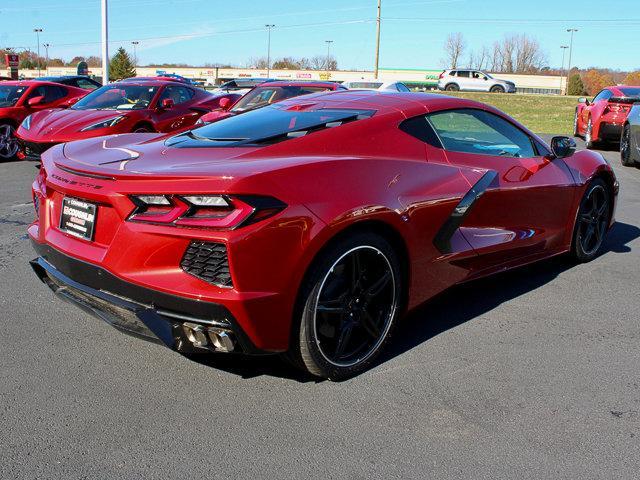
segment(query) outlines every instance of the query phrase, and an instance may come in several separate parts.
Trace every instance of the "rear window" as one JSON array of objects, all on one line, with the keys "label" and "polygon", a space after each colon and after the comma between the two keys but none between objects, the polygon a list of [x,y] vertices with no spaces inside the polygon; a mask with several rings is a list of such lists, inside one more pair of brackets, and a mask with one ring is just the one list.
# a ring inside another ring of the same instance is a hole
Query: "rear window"
[{"label": "rear window", "polygon": [[265,145],[303,136],[322,129],[331,128],[372,116],[376,112],[372,110],[342,109],[295,110],[290,107],[286,110],[277,105],[270,106],[227,118],[222,121],[212,123],[202,127],[171,138],[167,141],[168,145],[178,146],[185,140],[185,136],[189,138],[204,143],[199,145],[194,145],[189,142],[182,146],[224,146]]},{"label": "rear window", "polygon": [[634,97],[640,96],[640,87],[619,87],[619,90],[625,95],[623,96]]}]

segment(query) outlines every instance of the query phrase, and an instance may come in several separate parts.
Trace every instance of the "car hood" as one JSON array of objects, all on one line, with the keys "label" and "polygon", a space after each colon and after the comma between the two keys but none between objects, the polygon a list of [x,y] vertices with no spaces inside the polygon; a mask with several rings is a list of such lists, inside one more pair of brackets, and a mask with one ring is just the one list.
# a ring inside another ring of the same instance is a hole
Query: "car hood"
[{"label": "car hood", "polygon": [[50,109],[37,112],[32,115],[31,124],[28,134],[30,139],[36,139],[44,141],[53,139],[62,141],[66,140],[65,136],[77,133],[87,126],[120,116],[125,115],[129,115],[129,112],[110,110],[84,110],[62,109]]}]

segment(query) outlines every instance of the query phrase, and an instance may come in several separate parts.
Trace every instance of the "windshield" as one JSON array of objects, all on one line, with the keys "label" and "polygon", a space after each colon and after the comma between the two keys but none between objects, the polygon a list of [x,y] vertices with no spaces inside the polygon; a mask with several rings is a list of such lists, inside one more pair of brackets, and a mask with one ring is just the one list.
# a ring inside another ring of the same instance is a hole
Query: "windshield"
[{"label": "windshield", "polygon": [[148,108],[158,88],[157,86],[151,86],[131,85],[119,83],[102,87],[94,91],[83,98],[74,105],[71,109],[78,110],[87,110],[91,109],[100,110],[135,110]]},{"label": "windshield", "polygon": [[631,97],[635,97],[640,96],[640,87],[621,87],[619,88],[624,95],[624,96]]},{"label": "windshield", "polygon": [[269,107],[255,110],[242,115],[233,116],[219,122],[215,122],[202,127],[172,138],[168,144],[173,145],[182,141],[183,135],[187,135],[193,139],[217,142],[219,146],[225,146],[245,144],[270,143],[303,136],[313,131],[337,127],[345,123],[371,117],[375,112],[371,110],[339,109],[297,110],[286,110],[274,105]]},{"label": "windshield", "polygon": [[15,105],[21,97],[28,87],[24,86],[14,86],[6,85],[4,86],[0,86],[0,107],[10,107]]},{"label": "windshield", "polygon": [[243,97],[232,107],[231,111],[235,113],[240,113],[248,110],[252,110],[258,108],[280,101],[290,98],[313,93],[323,92],[329,89],[325,87],[289,86],[283,87],[262,87],[252,90]]}]

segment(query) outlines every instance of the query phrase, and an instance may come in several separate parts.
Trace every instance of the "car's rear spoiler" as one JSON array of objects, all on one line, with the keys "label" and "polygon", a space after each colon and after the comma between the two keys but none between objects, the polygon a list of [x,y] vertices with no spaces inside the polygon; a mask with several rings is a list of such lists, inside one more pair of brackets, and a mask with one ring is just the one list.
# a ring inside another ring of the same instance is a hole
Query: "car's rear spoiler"
[{"label": "car's rear spoiler", "polygon": [[608,103],[633,104],[634,103],[640,102],[640,97],[612,97],[608,99]]}]

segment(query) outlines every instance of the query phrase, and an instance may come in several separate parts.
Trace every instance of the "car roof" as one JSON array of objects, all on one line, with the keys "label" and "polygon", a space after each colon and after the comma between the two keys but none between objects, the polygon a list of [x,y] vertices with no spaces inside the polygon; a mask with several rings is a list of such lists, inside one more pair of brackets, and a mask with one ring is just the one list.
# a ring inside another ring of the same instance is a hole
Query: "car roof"
[{"label": "car roof", "polygon": [[[12,80],[3,82],[3,86],[8,85],[22,86],[41,85],[49,85],[62,86],[54,81],[47,80],[43,80],[35,79],[33,80]],[[69,87],[68,85],[63,87]],[[70,88],[76,88],[75,86]]]},{"label": "car roof", "polygon": [[55,79],[67,79],[84,78],[88,78],[90,77],[79,75],[63,75],[59,76],[52,76],[40,77],[40,80],[48,81],[52,81]]},{"label": "car roof", "polygon": [[117,85],[119,83],[131,85],[154,85],[159,86],[167,84],[171,85],[188,86],[193,86],[193,85],[177,80],[167,77],[132,77],[130,78],[121,80],[118,82],[114,82],[113,85]]},{"label": "car roof", "polygon": [[263,87],[263,86],[276,87],[296,86],[305,87],[334,88],[338,88],[341,85],[335,82],[324,81],[302,80],[296,80],[288,81],[278,80],[274,81],[265,82],[256,86],[256,88]]}]

